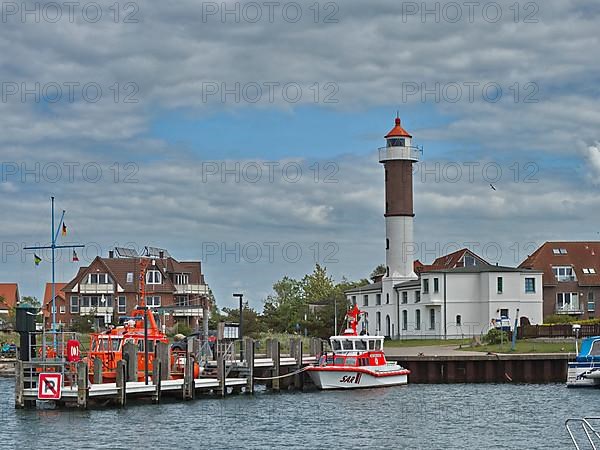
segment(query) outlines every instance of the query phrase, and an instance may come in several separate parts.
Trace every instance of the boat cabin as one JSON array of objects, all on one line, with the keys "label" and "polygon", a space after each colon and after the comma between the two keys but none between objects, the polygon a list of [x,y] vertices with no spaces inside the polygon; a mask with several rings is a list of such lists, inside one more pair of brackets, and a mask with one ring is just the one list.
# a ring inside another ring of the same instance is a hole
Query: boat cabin
[{"label": "boat cabin", "polygon": [[332,336],[330,339],[330,345],[334,353],[345,353],[347,352],[362,353],[369,351],[379,351],[383,350],[383,345],[384,337],[362,335],[364,336],[341,335],[343,336]]},{"label": "boat cabin", "polygon": [[575,361],[582,362],[600,362],[600,336],[594,336],[582,340],[581,347],[577,357]]}]

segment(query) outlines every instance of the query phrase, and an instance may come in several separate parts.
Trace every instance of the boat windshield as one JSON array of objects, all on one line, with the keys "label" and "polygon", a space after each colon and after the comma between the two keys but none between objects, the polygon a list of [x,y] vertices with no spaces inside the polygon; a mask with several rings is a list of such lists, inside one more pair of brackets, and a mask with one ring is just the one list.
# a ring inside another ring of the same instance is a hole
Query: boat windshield
[{"label": "boat windshield", "polygon": [[119,351],[122,339],[120,338],[116,338],[100,337],[92,343],[92,351],[98,351],[102,352],[111,351]]},{"label": "boat windshield", "polygon": [[332,340],[332,347],[334,351],[339,350],[341,349],[341,345],[339,341],[335,340]]},{"label": "boat windshield", "polygon": [[369,350],[374,350],[375,348],[375,340],[370,340],[368,341],[369,345]]},{"label": "boat windshield", "polygon": [[355,343],[356,350],[367,350],[367,341],[365,340],[357,340]]},{"label": "boat windshield", "polygon": [[334,362],[335,365],[344,365],[345,358],[343,357],[335,357]]},{"label": "boat windshield", "polygon": [[343,341],[342,342],[342,348],[345,350],[353,350],[353,344],[351,340],[345,340]]},{"label": "boat windshield", "polygon": [[375,349],[377,350],[381,350],[382,348],[382,342],[380,340],[376,340],[375,343]]}]

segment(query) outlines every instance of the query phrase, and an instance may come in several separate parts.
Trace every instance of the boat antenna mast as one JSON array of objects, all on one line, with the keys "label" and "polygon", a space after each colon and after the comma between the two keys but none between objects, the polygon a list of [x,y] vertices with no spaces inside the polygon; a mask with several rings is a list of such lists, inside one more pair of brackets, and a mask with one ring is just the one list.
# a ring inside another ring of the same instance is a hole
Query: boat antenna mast
[{"label": "boat antenna mast", "polygon": [[368,312],[363,311],[358,308],[357,304],[354,304],[352,308],[346,312],[346,318],[349,330],[350,328],[355,336],[357,333],[357,327],[362,315],[366,315]]}]

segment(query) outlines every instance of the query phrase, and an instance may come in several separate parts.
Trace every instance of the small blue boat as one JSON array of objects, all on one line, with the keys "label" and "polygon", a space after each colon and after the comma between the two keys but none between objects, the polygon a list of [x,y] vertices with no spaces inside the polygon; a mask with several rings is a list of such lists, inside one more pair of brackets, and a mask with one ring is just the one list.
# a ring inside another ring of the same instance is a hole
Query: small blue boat
[{"label": "small blue boat", "polygon": [[582,339],[581,347],[575,361],[568,363],[567,387],[593,387],[600,386],[600,336],[595,336]]}]

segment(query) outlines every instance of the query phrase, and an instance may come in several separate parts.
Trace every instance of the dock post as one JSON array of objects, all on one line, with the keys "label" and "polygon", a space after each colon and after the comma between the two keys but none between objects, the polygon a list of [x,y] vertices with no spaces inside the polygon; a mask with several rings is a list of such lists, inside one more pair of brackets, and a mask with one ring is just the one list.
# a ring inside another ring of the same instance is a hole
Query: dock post
[{"label": "dock post", "polygon": [[25,407],[24,392],[24,382],[23,361],[17,359],[15,363],[15,408],[21,409]]},{"label": "dock post", "polygon": [[93,365],[94,368],[93,381],[94,384],[101,384],[102,382],[102,360],[99,358],[94,358]]},{"label": "dock post", "polygon": [[153,364],[152,381],[155,388],[152,398],[152,404],[159,404],[160,400],[161,390],[161,369],[162,363],[159,359],[155,359]]},{"label": "dock post", "polygon": [[222,398],[226,395],[227,388],[226,385],[226,355],[224,351],[223,351],[225,344],[219,344],[220,348],[217,354],[217,376],[219,383],[219,388]]},{"label": "dock post", "polygon": [[187,339],[186,358],[184,371],[183,394],[183,400],[190,400],[194,398],[195,391],[194,372],[194,360],[193,355],[195,338],[192,337]]},{"label": "dock post", "polygon": [[271,356],[273,363],[273,367],[272,376],[274,377],[272,381],[272,391],[278,392],[280,389],[280,378],[276,378],[280,376],[280,342],[277,340],[271,340]]},{"label": "dock post", "polygon": [[124,360],[120,360],[117,362],[116,377],[116,384],[118,392],[117,395],[117,404],[122,407],[126,405],[126,394],[127,372],[127,362]]},{"label": "dock post", "polygon": [[158,342],[156,348],[156,354],[155,361],[159,361],[161,369],[160,374],[161,380],[165,380],[169,379],[171,368],[170,366],[171,362],[169,356],[169,344],[162,342]]},{"label": "dock post", "polygon": [[88,366],[85,361],[79,361],[77,364],[77,385],[78,389],[77,404],[78,408],[87,409],[88,397],[88,383],[89,385]]},{"label": "dock post", "polygon": [[137,347],[134,342],[126,342],[123,346],[123,357],[127,362],[127,381],[138,381],[138,368]]},{"label": "dock post", "polygon": [[272,352],[271,354],[272,347],[272,343],[274,340],[270,338],[269,338],[265,340],[266,354],[266,358],[272,358]]},{"label": "dock post", "polygon": [[254,341],[252,338],[245,338],[244,343],[245,347],[244,352],[247,368],[247,376],[246,393],[251,394],[255,393],[254,392]]},{"label": "dock post", "polygon": [[[303,343],[301,338],[298,338],[295,343],[295,347],[294,356],[296,360],[296,370],[299,371],[303,368]],[[294,388],[302,390],[303,388],[304,374],[301,372],[294,375]]]}]

